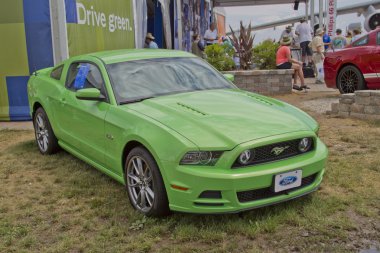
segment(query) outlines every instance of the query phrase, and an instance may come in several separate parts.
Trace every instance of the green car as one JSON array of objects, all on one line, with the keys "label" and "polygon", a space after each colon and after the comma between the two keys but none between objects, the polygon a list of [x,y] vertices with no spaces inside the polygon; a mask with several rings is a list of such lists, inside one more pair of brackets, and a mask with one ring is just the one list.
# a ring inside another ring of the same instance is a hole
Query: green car
[{"label": "green car", "polygon": [[232,84],[233,76],[224,76],[200,58],[185,51],[147,50],[121,50],[92,53],[71,58],[54,67],[37,71],[31,77],[28,84],[28,95],[38,148],[43,155],[52,154],[62,148],[126,186],[131,204],[138,211],[151,216],[162,216],[174,211],[196,213],[219,213],[238,212],[290,200],[315,191],[322,181],[328,150],[318,137],[318,123],[304,112],[286,103],[260,95],[241,90]]}]

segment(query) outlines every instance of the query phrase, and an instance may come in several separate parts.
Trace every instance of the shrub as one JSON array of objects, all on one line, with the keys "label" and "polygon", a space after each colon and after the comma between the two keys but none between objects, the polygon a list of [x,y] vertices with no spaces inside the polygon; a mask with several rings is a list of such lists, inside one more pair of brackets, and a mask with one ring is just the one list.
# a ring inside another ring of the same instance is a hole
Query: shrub
[{"label": "shrub", "polygon": [[276,67],[276,53],[279,47],[278,43],[273,42],[273,41],[268,39],[262,42],[255,47],[253,49],[253,57],[252,59],[255,64],[260,68],[258,69],[275,69]]},{"label": "shrub", "polygon": [[253,35],[252,37],[252,29],[251,22],[249,25],[247,29],[243,24],[241,20],[240,22],[240,29],[238,37],[233,30],[231,26],[230,27],[231,32],[232,36],[230,38],[234,47],[236,48],[240,61],[240,65],[242,69],[246,70],[251,68],[252,62],[252,51],[253,43],[255,36]]},{"label": "shrub", "polygon": [[232,58],[234,53],[233,49],[231,49],[226,45],[212,44],[214,45],[210,45],[205,48],[206,60],[219,71],[225,71],[232,70],[235,66],[235,64]]}]

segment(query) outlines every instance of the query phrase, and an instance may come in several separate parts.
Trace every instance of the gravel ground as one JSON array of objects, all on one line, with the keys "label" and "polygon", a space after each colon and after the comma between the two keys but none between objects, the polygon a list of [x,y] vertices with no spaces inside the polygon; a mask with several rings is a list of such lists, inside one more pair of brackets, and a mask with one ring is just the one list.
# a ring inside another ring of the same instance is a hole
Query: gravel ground
[{"label": "gravel ground", "polygon": [[335,97],[330,97],[326,98],[320,98],[312,100],[304,101],[301,102],[301,107],[317,113],[324,114],[328,111],[331,110],[331,104],[333,103],[337,103],[339,100],[339,98]]}]

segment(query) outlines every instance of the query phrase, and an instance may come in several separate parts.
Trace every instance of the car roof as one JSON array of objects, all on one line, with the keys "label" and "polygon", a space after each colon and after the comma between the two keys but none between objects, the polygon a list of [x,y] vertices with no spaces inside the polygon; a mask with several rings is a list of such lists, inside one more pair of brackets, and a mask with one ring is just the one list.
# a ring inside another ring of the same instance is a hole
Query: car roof
[{"label": "car roof", "polygon": [[111,64],[121,62],[139,60],[145,59],[162,58],[185,57],[197,57],[190,53],[183,51],[174,50],[156,49],[123,49],[121,50],[103,51],[92,53],[87,54],[87,55],[96,57],[101,59],[107,64]]}]

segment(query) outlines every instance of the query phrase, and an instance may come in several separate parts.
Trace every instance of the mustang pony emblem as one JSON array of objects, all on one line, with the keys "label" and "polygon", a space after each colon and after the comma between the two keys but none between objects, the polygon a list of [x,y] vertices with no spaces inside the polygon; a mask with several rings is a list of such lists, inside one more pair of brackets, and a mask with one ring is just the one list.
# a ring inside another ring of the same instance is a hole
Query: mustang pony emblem
[{"label": "mustang pony emblem", "polygon": [[271,154],[273,154],[277,156],[279,155],[284,151],[290,147],[288,146],[285,146],[281,147],[275,147],[271,150]]}]

